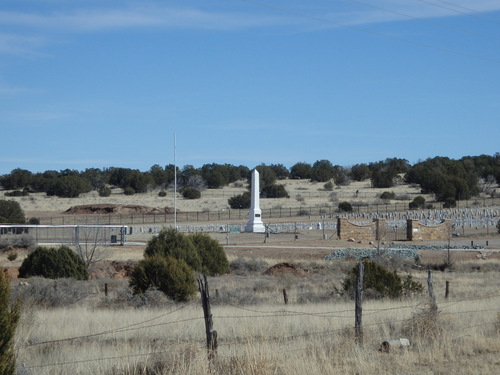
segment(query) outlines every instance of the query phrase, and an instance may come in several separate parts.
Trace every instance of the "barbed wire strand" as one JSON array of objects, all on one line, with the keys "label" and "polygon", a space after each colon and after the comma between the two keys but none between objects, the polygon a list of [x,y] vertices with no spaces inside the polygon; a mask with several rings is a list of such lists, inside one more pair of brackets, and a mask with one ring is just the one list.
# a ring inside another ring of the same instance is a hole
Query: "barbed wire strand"
[{"label": "barbed wire strand", "polygon": [[[300,338],[337,333],[338,332],[344,332],[350,329],[354,329],[354,327],[351,326],[347,327],[300,334],[285,336],[279,336],[263,338],[253,337],[243,337],[224,342],[222,339],[219,345],[224,346],[239,344],[246,342],[257,341],[257,342],[288,341]],[[145,356],[150,356],[167,352],[168,351],[158,351],[154,352],[135,354],[123,356],[116,356],[72,361],[47,364],[41,365],[27,366],[28,369],[47,367],[52,367],[65,365],[117,359],[130,358]],[[442,314],[445,315],[451,315],[471,313],[477,313],[494,311],[498,311],[498,308],[491,308],[493,309],[473,310]],[[470,326],[463,327],[464,329],[475,328],[479,326],[488,326],[497,322],[489,322]],[[377,322],[379,323],[364,324],[363,328],[390,324],[387,322]],[[389,323],[398,323],[408,321],[408,319],[403,319],[399,320],[394,320]],[[197,342],[201,343],[201,340],[190,340],[190,342]],[[303,349],[308,350],[309,348]]]},{"label": "barbed wire strand", "polygon": [[92,334],[85,335],[53,340],[49,340],[32,343],[21,346],[22,347],[28,347],[46,344],[58,343],[60,342],[71,341],[90,338],[104,335],[124,332],[137,329],[148,328],[161,325],[171,324],[178,323],[198,319],[202,319],[202,317],[181,320],[179,321],[162,323],[155,325],[148,326],[142,327],[135,327],[164,317],[170,315],[183,309],[199,301],[195,300],[181,307],[174,310],[160,315],[153,318],[142,321],[118,328],[104,331]]}]

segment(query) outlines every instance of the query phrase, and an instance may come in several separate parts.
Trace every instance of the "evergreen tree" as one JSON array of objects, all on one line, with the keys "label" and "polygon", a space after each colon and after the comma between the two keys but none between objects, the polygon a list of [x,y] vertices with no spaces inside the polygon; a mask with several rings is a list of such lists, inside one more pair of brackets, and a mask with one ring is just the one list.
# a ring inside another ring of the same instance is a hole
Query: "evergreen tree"
[{"label": "evergreen tree", "polygon": [[33,252],[28,255],[24,260],[19,269],[19,277],[26,278],[28,277],[39,276],[52,279],[63,278],[74,278],[78,280],[88,280],[88,269],[83,259],[67,246],[61,246],[58,248],[48,248],[40,246]]},{"label": "evergreen tree", "polygon": [[20,303],[18,302],[11,305],[9,301],[10,293],[10,287],[8,279],[4,272],[0,272],[0,375],[14,375],[16,372],[16,359],[14,351],[14,339],[16,327],[20,316]]}]

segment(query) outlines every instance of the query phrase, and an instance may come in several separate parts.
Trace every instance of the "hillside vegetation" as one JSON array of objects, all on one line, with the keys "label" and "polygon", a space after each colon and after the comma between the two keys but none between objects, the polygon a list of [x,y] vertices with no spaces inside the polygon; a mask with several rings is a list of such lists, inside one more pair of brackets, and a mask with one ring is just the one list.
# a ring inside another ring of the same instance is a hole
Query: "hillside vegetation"
[{"label": "hillside vegetation", "polygon": [[[410,203],[420,195],[413,208],[419,208],[437,201],[446,207],[454,207],[457,201],[480,197],[484,199],[495,197],[500,175],[500,153],[492,156],[465,157],[459,160],[438,157],[411,165],[406,160],[395,158],[368,164],[358,164],[349,168],[335,165],[324,159],[311,164],[299,162],[289,169],[282,165],[259,165],[261,194],[261,208],[312,206],[336,206],[342,202],[349,202],[355,205],[400,202]],[[20,168],[0,177],[0,183],[3,188],[0,193],[3,198],[19,202],[25,212],[30,213],[45,211],[62,212],[73,206],[85,204],[134,204],[153,207],[173,207],[174,189],[174,165],[164,166],[155,165],[145,172],[125,168],[89,169],[81,172],[69,170],[32,173]],[[250,169],[244,166],[209,164],[197,169],[189,165],[177,169],[178,183],[178,209],[185,211],[216,211],[231,208],[246,208],[250,199],[234,199],[244,197],[249,188]],[[232,201],[236,202],[237,207],[232,206]]]}]

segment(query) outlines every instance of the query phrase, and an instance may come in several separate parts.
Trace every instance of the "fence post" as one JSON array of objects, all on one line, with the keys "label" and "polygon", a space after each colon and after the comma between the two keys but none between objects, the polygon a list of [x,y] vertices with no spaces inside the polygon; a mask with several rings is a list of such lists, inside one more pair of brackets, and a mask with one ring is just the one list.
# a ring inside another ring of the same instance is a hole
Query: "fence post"
[{"label": "fence post", "polygon": [[210,303],[210,299],[208,286],[206,274],[202,276],[204,277],[198,276],[198,282],[199,290],[201,294],[202,307],[203,307],[205,323],[207,345],[208,359],[211,364],[217,353],[217,332],[213,330],[213,323],[211,310]]},{"label": "fence post", "polygon": [[432,310],[434,311],[438,310],[437,309],[436,299],[433,291],[432,277],[432,273],[431,269],[428,269],[428,277],[427,281],[428,285],[428,290],[431,307]]},{"label": "fence post", "polygon": [[449,293],[449,282],[450,281],[446,280],[445,296],[445,299],[448,299]]},{"label": "fence post", "polygon": [[358,263],[358,273],[356,290],[355,299],[355,341],[359,344],[363,343],[362,318],[362,305],[363,283],[364,267],[363,263]]},{"label": "fence post", "polygon": [[283,293],[284,301],[285,305],[288,304],[288,298],[286,289],[283,289]]}]

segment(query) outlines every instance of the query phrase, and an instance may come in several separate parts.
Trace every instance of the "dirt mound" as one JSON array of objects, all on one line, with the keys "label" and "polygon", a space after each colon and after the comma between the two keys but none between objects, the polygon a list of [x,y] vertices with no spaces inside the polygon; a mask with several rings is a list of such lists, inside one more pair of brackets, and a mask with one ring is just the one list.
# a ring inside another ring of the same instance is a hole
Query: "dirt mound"
[{"label": "dirt mound", "polygon": [[92,267],[90,274],[90,279],[102,279],[106,278],[113,279],[125,279],[129,277],[135,267],[136,263],[129,261],[104,261],[96,263]]},{"label": "dirt mound", "polygon": [[303,269],[296,265],[291,263],[283,262],[285,263],[280,263],[273,266],[267,270],[263,273],[264,275],[279,276],[286,274],[292,275],[301,278],[305,278],[307,274]]},{"label": "dirt mound", "polygon": [[156,207],[152,207],[137,205],[127,205],[105,204],[91,204],[87,205],[79,205],[70,207],[68,210],[64,211],[65,214],[86,215],[87,214],[151,214],[156,213],[161,214],[165,213],[169,214],[173,213],[173,209],[168,207],[160,208]]}]

